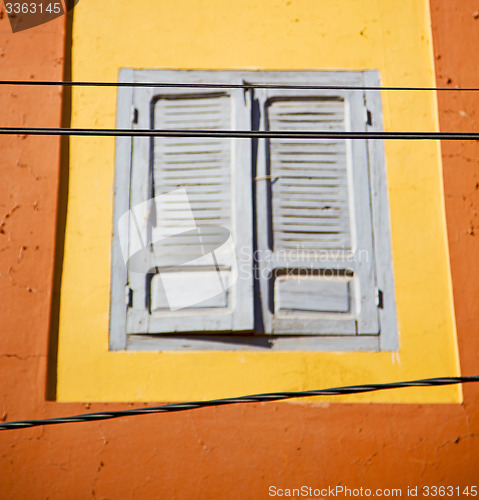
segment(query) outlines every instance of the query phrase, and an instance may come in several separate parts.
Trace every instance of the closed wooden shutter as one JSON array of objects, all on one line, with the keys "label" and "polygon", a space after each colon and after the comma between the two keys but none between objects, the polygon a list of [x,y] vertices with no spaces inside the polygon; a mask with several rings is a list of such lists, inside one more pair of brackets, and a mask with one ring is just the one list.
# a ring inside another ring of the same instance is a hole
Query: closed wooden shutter
[{"label": "closed wooden shutter", "polygon": [[[137,138],[133,140],[130,206],[141,207],[136,215],[133,208],[130,224],[130,239],[136,238],[138,232],[148,249],[128,272],[129,285],[134,298],[127,312],[127,333],[211,332],[249,330],[253,328],[252,292],[251,273],[241,273],[236,259],[240,251],[239,244],[246,246],[251,256],[251,185],[238,180],[245,172],[249,176],[250,152],[249,143],[238,149],[232,139],[173,137],[154,137],[153,139]],[[164,92],[141,88],[135,90],[134,103],[138,117],[138,128],[154,128],[160,130],[223,130],[248,127],[250,119],[242,94],[238,92],[210,92],[206,90],[188,92],[171,90]],[[143,265],[143,270],[133,269],[138,262]]]},{"label": "closed wooden shutter", "polygon": [[[258,157],[257,203],[261,211],[259,242],[265,256],[261,265],[262,297],[268,297],[264,311],[265,329],[268,333],[296,335],[312,334],[337,335],[378,334],[379,330],[375,293],[374,263],[367,150],[365,142],[340,139],[305,140],[307,139],[268,139]],[[265,90],[258,93],[262,118],[262,126],[271,131],[343,131],[364,129],[362,97],[346,92],[324,93]]]},{"label": "closed wooden shutter", "polygon": [[[236,332],[271,334],[276,338],[258,339],[275,349],[360,348],[397,349],[397,330],[383,141],[282,139],[146,138],[116,138],[114,227],[113,233],[110,330],[110,349],[122,349],[146,345],[161,348],[224,348],[223,341]],[[117,125],[120,129],[230,130],[329,131],[382,131],[380,92],[345,90],[341,87],[379,87],[379,75],[376,71],[350,72],[167,71],[121,69],[120,82],[161,82],[161,87],[119,87]],[[238,85],[243,82],[253,83],[248,89],[176,88],[177,83]],[[206,333],[207,342],[178,343],[164,334]],[[336,89],[256,89],[255,84],[336,86]],[[143,338],[141,334],[161,334],[157,337]]]}]

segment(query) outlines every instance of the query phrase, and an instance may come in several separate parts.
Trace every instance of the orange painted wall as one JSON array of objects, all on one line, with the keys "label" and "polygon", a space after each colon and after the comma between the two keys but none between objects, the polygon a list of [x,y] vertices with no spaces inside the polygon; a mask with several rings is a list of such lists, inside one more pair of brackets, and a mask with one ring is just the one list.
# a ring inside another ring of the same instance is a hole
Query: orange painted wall
[{"label": "orange painted wall", "polygon": [[[177,414],[144,416],[100,423],[73,424],[0,432],[0,498],[18,499],[149,498],[268,498],[268,486],[287,487],[345,485],[349,487],[388,488],[421,485],[472,485],[479,477],[479,384],[464,386],[464,405],[308,405],[285,403],[256,404],[198,410]],[[129,405],[69,404],[47,401],[47,361],[54,362],[54,348],[48,354],[50,315],[52,297],[61,143],[58,138],[0,136],[0,420],[58,416],[108,408],[125,408]],[[462,374],[478,374],[477,354],[479,350],[479,231],[479,141],[467,143],[443,143],[443,151],[446,203],[456,314]],[[479,58],[477,51],[479,28],[477,1],[430,0],[439,86],[479,86]],[[3,7],[0,3],[0,79],[63,79],[65,17],[18,34],[12,34]],[[62,123],[62,90],[56,87],[0,87],[0,123],[5,125],[58,126]],[[441,130],[478,130],[479,93],[439,93]],[[68,165],[62,164],[62,186]]]}]

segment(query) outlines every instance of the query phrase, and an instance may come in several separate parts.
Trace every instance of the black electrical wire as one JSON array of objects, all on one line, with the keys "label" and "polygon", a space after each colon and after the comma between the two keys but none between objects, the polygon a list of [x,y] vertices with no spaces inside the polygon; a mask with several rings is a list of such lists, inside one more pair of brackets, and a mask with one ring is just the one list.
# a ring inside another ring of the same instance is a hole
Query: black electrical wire
[{"label": "black electrical wire", "polygon": [[462,383],[479,382],[479,375],[473,376],[443,377],[390,383],[358,385],[316,390],[311,390],[292,392],[277,392],[204,401],[185,402],[169,404],[153,407],[148,407],[116,411],[108,411],[45,419],[14,421],[0,424],[0,430],[8,430],[66,423],[97,421],[137,415],[182,411],[208,407],[212,407],[243,403],[253,403],[274,401],[315,396],[330,396],[356,394],[391,389],[412,387],[444,386]]},{"label": "black electrical wire", "polygon": [[96,82],[80,81],[76,82],[68,81],[37,81],[15,80],[7,80],[5,81],[0,81],[0,85],[29,86],[40,86],[91,87],[129,87],[184,88],[201,88],[224,89],[245,89],[258,88],[269,89],[332,90],[385,91],[479,91],[479,88],[428,87],[360,86],[336,85],[303,85],[281,84],[257,84],[246,82],[242,84],[189,83],[144,82]]},{"label": "black electrical wire", "polygon": [[479,132],[346,132],[324,131],[246,131],[224,130],[193,130],[171,129],[164,130],[148,129],[121,129],[57,128],[0,127],[0,135],[49,135],[72,136],[102,136],[153,137],[209,137],[232,138],[257,138],[324,139],[389,139],[412,140],[479,140]]}]

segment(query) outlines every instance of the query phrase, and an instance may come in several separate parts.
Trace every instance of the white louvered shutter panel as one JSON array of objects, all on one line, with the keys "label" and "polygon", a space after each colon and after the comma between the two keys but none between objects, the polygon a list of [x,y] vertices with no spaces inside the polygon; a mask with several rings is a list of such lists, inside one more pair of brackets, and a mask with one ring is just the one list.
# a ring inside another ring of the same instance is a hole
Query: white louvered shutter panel
[{"label": "white louvered shutter panel", "polygon": [[[253,325],[252,298],[252,286],[249,273],[238,265],[237,258],[240,243],[251,249],[251,208],[245,210],[243,205],[251,206],[250,183],[241,184],[242,168],[249,173],[250,147],[245,142],[238,148],[232,139],[205,137],[155,137],[151,139],[135,138],[133,148],[131,205],[146,203],[145,207],[130,225],[132,238],[138,230],[148,249],[145,253],[144,272],[129,271],[130,286],[133,291],[133,301],[127,313],[127,333],[215,332],[224,331],[251,330]],[[135,96],[135,105],[138,110],[138,128],[153,128],[159,130],[227,130],[248,128],[250,120],[242,92],[221,93],[204,91],[166,90],[138,89]],[[239,217],[240,207],[244,217]]]},{"label": "white louvered shutter panel", "polygon": [[[264,151],[265,161],[259,164],[266,182],[262,181],[261,173],[257,178],[257,192],[266,199],[267,214],[262,223],[270,238],[262,244],[268,257],[263,265],[262,295],[269,296],[266,326],[267,333],[277,334],[313,334],[336,335],[379,334],[379,329],[375,293],[373,242],[370,202],[367,150],[365,142],[331,138],[318,140],[294,138],[290,139],[271,139],[266,142]],[[362,95],[343,92],[318,94],[311,92],[295,95],[293,91],[263,91],[260,97],[264,128],[273,131],[335,131],[364,130]]]},{"label": "white louvered shutter panel", "polygon": [[[157,250],[157,265],[167,264],[170,256],[175,257],[179,254],[184,254],[186,260],[196,259],[198,252],[198,239],[196,234],[187,231],[195,223],[206,229],[201,236],[210,245],[219,247],[222,243],[218,227],[226,228],[231,232],[232,224],[231,189],[232,179],[231,164],[232,146],[231,141],[220,138],[156,137],[153,140],[153,181],[154,195],[157,200],[155,207],[156,219],[152,227],[152,238],[178,230],[185,230],[185,236],[179,235]],[[231,98],[226,95],[209,94],[191,97],[183,95],[171,95],[162,97],[155,102],[153,108],[153,124],[155,129],[206,130],[225,130],[231,128]],[[158,199],[158,195],[174,192],[179,189],[184,189],[188,199],[188,206],[184,206],[181,199],[175,203],[167,197]],[[231,267],[232,263],[225,260],[224,265]]]},{"label": "white louvered shutter panel", "polygon": [[[272,185],[274,249],[281,250],[309,249],[314,250],[351,250],[351,232],[349,212],[348,179],[346,159],[346,144],[344,140],[285,140],[270,140],[270,173],[273,179],[277,179]],[[268,109],[269,129],[280,131],[292,130],[297,131],[319,130],[344,131],[345,108],[343,100],[315,100],[293,101],[288,100],[272,102]]]}]

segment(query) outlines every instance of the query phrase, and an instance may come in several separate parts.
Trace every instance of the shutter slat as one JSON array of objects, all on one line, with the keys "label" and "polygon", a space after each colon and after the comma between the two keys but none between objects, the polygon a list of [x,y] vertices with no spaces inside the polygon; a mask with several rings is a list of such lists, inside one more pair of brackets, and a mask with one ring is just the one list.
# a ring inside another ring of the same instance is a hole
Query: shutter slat
[{"label": "shutter slat", "polygon": [[[283,184],[289,185],[293,190],[297,187],[303,188],[307,187],[312,194],[311,187],[313,185],[315,190],[322,187],[341,187],[346,186],[346,179],[331,179],[327,178],[321,179],[310,178],[312,179],[304,178],[288,177],[284,176],[283,178],[279,178],[279,181],[283,181]],[[274,186],[276,190],[281,186],[280,182],[277,182],[278,186]]]},{"label": "shutter slat", "polygon": [[[316,200],[316,197],[312,194],[309,186],[291,186],[289,190],[288,188],[282,189],[280,185],[279,191],[283,195],[287,196],[291,199],[311,199]],[[319,186],[315,188],[317,192],[322,194],[325,197],[330,196],[333,201],[338,199],[338,194],[342,192],[341,186]]]},{"label": "shutter slat", "polygon": [[[224,193],[222,184],[217,182],[204,182],[200,183],[190,183],[188,186],[188,194],[190,195],[193,193],[201,193],[205,195],[223,195]],[[161,192],[165,192],[173,190],[181,185],[173,180],[165,181],[161,186],[156,186],[157,191]]]}]

